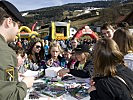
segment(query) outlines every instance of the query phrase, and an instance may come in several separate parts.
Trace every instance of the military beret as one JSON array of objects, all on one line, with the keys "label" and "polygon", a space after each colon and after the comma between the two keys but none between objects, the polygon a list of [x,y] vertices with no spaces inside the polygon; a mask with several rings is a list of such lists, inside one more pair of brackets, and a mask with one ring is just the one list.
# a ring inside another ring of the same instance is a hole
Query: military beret
[{"label": "military beret", "polygon": [[0,4],[5,8],[7,9],[7,14],[9,12],[12,17],[16,19],[14,20],[17,20],[21,22],[22,23],[26,22],[25,21],[24,16],[23,18],[21,14],[15,6],[9,2],[4,0],[0,0]]}]

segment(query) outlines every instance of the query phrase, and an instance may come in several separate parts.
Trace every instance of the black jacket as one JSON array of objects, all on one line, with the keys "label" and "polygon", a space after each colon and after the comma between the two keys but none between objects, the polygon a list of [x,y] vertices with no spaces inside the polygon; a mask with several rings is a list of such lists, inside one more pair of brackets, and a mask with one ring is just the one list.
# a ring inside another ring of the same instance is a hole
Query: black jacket
[{"label": "black jacket", "polygon": [[68,72],[74,76],[82,78],[90,78],[92,75],[94,70],[93,67],[94,69],[92,59],[89,60],[85,63],[85,64],[83,68],[83,70],[79,70],[77,69],[79,64],[79,61],[76,62],[74,66],[74,69],[70,69],[70,72]]},{"label": "black jacket", "polygon": [[119,76],[127,83],[128,87],[120,80],[118,78],[110,76],[108,77],[98,77],[94,78],[96,90],[91,92],[90,94],[91,100],[132,100],[131,96],[130,96],[132,92],[133,94],[133,71],[132,71],[126,67],[121,66],[123,65],[118,65],[120,66],[117,66],[117,75]]}]

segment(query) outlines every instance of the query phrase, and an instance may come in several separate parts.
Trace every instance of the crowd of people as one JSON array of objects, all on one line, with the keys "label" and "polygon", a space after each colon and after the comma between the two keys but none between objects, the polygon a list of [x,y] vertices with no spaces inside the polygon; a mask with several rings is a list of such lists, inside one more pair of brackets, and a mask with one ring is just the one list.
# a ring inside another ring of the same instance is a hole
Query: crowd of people
[{"label": "crowd of people", "polygon": [[[32,86],[35,78],[45,77],[45,69],[52,67],[61,67],[61,70],[58,71],[57,76],[64,77],[67,73],[77,77],[84,78],[90,78],[91,82],[89,83],[91,86],[87,92],[90,93],[91,100],[133,100],[133,33],[129,32],[128,25],[126,22],[119,23],[116,29],[111,24],[107,23],[103,24],[101,28],[101,32],[98,39],[94,41],[92,40],[87,40],[89,41],[73,38],[66,41],[56,41],[58,40],[50,41],[46,40],[36,37],[27,42],[26,40],[17,42],[19,41],[14,42],[15,38],[17,34],[20,23],[24,23],[24,19],[19,12],[16,7],[7,1],[1,0],[0,3],[0,19],[0,73],[0,100],[23,100],[25,97],[27,92],[27,88],[33,87]],[[24,74],[28,69],[35,72],[38,71],[42,73],[37,76],[24,76]]]}]

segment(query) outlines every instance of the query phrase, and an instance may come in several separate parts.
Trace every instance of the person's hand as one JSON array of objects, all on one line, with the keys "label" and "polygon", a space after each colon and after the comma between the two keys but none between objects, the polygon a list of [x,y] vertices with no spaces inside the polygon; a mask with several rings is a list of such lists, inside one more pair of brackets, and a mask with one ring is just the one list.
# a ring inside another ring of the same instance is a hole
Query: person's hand
[{"label": "person's hand", "polygon": [[90,85],[93,86],[95,85],[95,83],[91,78],[90,83]]},{"label": "person's hand", "polygon": [[88,94],[89,93],[93,91],[97,89],[96,88],[95,86],[91,86],[88,90]]},{"label": "person's hand", "polygon": [[88,93],[90,93],[92,91],[96,90],[96,89],[95,85],[94,87],[95,83],[93,79],[91,79],[90,82],[91,87],[88,89]]},{"label": "person's hand", "polygon": [[50,66],[53,64],[53,59],[52,58],[47,61],[47,65]]},{"label": "person's hand", "polygon": [[58,76],[63,77],[67,72],[68,74],[70,70],[68,69],[62,69],[58,71],[57,74]]},{"label": "person's hand", "polygon": [[22,81],[27,85],[27,89],[28,88],[32,87],[34,81],[34,77],[30,77],[26,76],[27,77],[24,77]]}]

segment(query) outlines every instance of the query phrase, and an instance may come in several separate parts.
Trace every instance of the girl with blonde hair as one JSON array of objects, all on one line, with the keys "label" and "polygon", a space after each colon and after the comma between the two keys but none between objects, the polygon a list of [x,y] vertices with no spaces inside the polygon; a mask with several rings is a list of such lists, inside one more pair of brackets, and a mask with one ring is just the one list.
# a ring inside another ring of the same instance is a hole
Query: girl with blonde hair
[{"label": "girl with blonde hair", "polygon": [[61,56],[63,51],[59,43],[54,41],[53,44],[52,42],[49,48],[49,54],[46,58],[46,64],[45,62],[46,68],[49,67],[66,67],[66,63],[65,59]]}]

